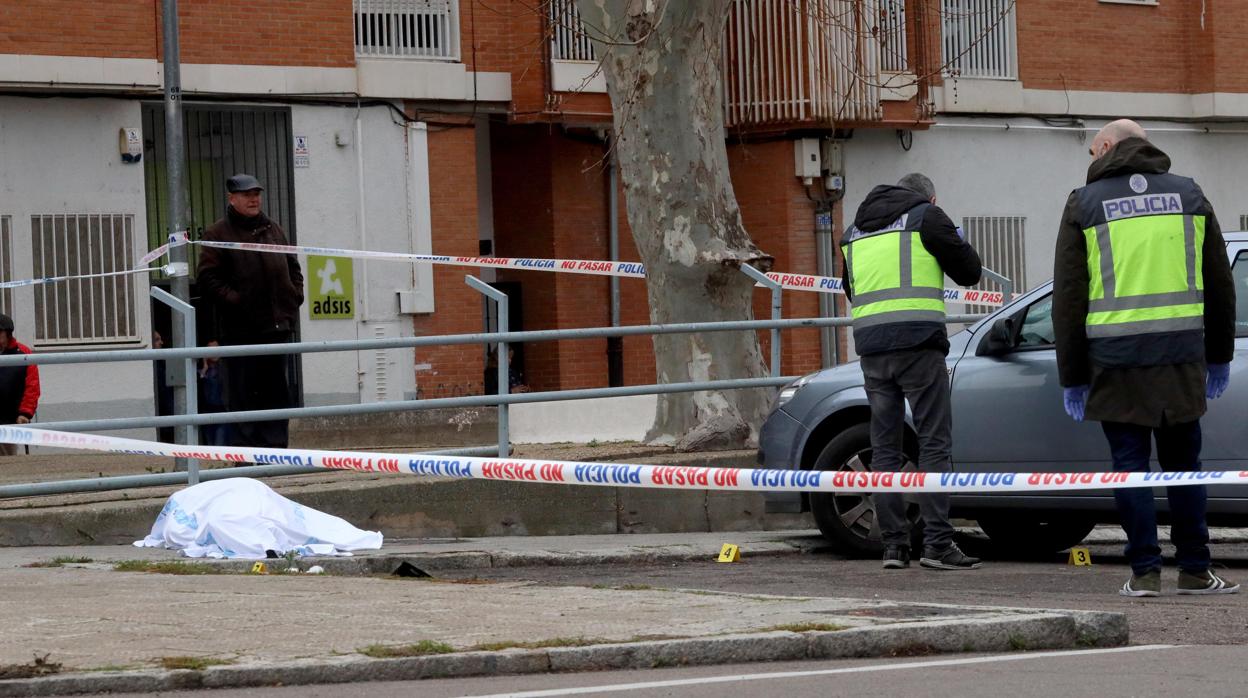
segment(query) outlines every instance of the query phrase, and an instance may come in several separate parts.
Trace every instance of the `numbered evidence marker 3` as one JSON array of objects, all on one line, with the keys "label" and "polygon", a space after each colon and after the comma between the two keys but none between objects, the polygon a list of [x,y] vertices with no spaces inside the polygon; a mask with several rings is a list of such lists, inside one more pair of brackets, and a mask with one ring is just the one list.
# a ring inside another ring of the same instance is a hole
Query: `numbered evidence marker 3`
[{"label": "numbered evidence marker 3", "polygon": [[740,562],[740,551],[738,545],[730,544],[724,544],[718,557],[716,562]]},{"label": "numbered evidence marker 3", "polygon": [[1085,547],[1075,547],[1070,549],[1069,562],[1070,565],[1079,566],[1092,566],[1092,561],[1089,549]]}]

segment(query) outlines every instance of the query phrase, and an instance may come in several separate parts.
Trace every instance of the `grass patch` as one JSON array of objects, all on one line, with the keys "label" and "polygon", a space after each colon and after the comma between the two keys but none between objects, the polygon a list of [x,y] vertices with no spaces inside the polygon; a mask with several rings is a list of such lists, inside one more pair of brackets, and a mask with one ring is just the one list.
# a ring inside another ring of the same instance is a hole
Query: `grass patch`
[{"label": "grass patch", "polygon": [[456,651],[453,647],[445,643],[427,640],[423,640],[418,643],[398,646],[375,644],[367,646],[358,650],[360,654],[374,658],[390,658],[413,657],[452,653]]},{"label": "grass patch", "polygon": [[0,664],[0,680],[7,679],[25,679],[56,674],[61,672],[63,664],[48,661],[49,655],[41,656],[35,655],[33,661],[27,664]]},{"label": "grass patch", "polygon": [[82,669],[83,672],[92,673],[119,672],[138,670],[144,667],[139,664],[126,664],[124,665],[106,665]]},{"label": "grass patch", "polygon": [[139,560],[128,560],[115,563],[113,569],[120,572],[137,572],[179,575],[196,575],[225,574],[229,571],[211,564],[194,562],[151,561]]},{"label": "grass patch", "polygon": [[61,567],[67,564],[83,564],[92,563],[93,559],[86,557],[62,556],[58,556],[49,561],[38,561],[26,564],[22,567],[31,568],[56,568]]},{"label": "grass patch", "polygon": [[506,641],[478,644],[469,649],[473,651],[499,651],[507,649],[539,649],[569,647],[582,647],[603,644],[609,644],[617,641],[596,638],[574,637],[563,637],[537,641]]},{"label": "grass patch", "polygon": [[798,633],[809,632],[830,632],[841,631],[849,628],[849,626],[828,623],[808,622],[803,623],[796,623],[784,624],[773,626],[759,630],[758,632],[785,631]]},{"label": "grass patch", "polygon": [[1015,635],[1011,635],[1008,640],[1011,650],[1018,651],[1024,651],[1028,649],[1028,644],[1023,637]]},{"label": "grass patch", "polygon": [[167,670],[203,670],[212,666],[218,666],[235,664],[233,660],[205,657],[179,656],[174,656],[170,657],[163,657],[157,660],[161,667]]},{"label": "grass patch", "polygon": [[627,584],[617,587],[617,589],[622,590],[630,591],[651,590],[655,588],[650,585],[645,584]]}]

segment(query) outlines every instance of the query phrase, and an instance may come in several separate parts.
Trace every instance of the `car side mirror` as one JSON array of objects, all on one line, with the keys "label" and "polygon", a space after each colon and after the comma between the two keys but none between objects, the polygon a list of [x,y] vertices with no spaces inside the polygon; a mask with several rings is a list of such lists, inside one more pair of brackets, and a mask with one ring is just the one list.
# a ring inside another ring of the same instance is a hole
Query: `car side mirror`
[{"label": "car side mirror", "polygon": [[1016,345],[1016,331],[1013,317],[1007,317],[996,320],[979,346],[976,352],[978,356],[1002,356],[1011,353]]}]

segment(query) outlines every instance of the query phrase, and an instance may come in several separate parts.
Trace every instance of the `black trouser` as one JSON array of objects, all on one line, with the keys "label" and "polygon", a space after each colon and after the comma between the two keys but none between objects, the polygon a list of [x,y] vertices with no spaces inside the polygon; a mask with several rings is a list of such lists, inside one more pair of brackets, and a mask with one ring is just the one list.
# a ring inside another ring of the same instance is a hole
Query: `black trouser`
[{"label": "black trouser", "polygon": [[[1156,440],[1158,462],[1164,472],[1188,472],[1201,470],[1200,453],[1203,440],[1199,420],[1188,423],[1153,427],[1103,421],[1102,426],[1110,445],[1115,472],[1149,472],[1152,441]],[[1175,546],[1177,564],[1181,569],[1196,573],[1204,572],[1210,565],[1209,535],[1206,520],[1207,491],[1204,485],[1185,485],[1166,488],[1171,518],[1171,539]],[[1151,488],[1119,488],[1114,491],[1122,526],[1128,537],[1125,553],[1136,575],[1142,575],[1163,565],[1158,538],[1154,493]]]},{"label": "black trouser", "polygon": [[[942,473],[951,471],[951,413],[948,375],[944,354],[936,349],[914,349],[864,356],[861,362],[871,414],[872,471],[898,471],[904,466],[905,404],[910,403],[919,442],[918,468],[922,471]],[[950,497],[946,494],[915,494],[924,523],[924,547],[942,551],[953,542],[954,529],[949,519]],[[899,493],[876,493],[872,495],[883,542],[892,545],[910,545],[905,495]]]},{"label": "black trouser", "polygon": [[[296,405],[288,378],[291,355],[274,355],[234,357],[224,359],[227,385],[226,402],[230,412],[240,411],[289,408]],[[234,425],[232,445],[283,448],[289,445],[288,420],[240,422]],[[290,343],[294,333],[285,331],[259,334],[244,341],[229,341],[231,345],[250,344]]]}]

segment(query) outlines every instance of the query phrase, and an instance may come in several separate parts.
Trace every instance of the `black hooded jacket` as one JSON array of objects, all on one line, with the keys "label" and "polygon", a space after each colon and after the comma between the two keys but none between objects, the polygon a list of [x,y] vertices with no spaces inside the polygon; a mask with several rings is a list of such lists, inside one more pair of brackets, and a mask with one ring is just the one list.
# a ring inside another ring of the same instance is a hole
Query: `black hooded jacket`
[{"label": "black hooded jacket", "polygon": [[[1206,364],[1227,364],[1233,359],[1235,328],[1235,289],[1223,236],[1211,204],[1202,195],[1206,234],[1201,252],[1204,287],[1204,327],[1205,361],[1129,368],[1110,368],[1098,366],[1091,360],[1085,326],[1088,311],[1089,281],[1086,240],[1078,222],[1077,191],[1069,197],[1058,235],[1054,270],[1053,317],[1060,383],[1067,387],[1091,385],[1085,414],[1088,420],[1118,422],[1153,427],[1194,421],[1205,413]],[[1127,138],[1089,166],[1086,183],[1132,174],[1159,174],[1169,172],[1170,157],[1143,138]]]},{"label": "black hooded jacket", "polygon": [[[958,285],[969,286],[979,283],[982,273],[982,264],[979,255],[958,233],[957,227],[939,207],[932,205],[927,208],[918,230],[924,247],[937,261],[946,275]],[[904,322],[861,328],[854,330],[855,348],[860,357],[887,352],[923,348],[935,348],[947,354],[949,347],[945,325],[933,322]],[[882,185],[874,188],[859,207],[853,225],[865,232],[883,229],[914,207],[927,202],[923,196],[911,190],[892,185]],[[843,266],[842,278],[846,294],[852,303],[853,291],[848,268]]]}]

